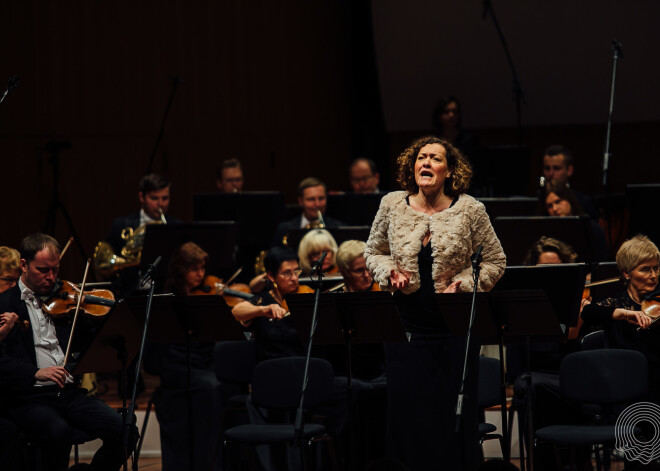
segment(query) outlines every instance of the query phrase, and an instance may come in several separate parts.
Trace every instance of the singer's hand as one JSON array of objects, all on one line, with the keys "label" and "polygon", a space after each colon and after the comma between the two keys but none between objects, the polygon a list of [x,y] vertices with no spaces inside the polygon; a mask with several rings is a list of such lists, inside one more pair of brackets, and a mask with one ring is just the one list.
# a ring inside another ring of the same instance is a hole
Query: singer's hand
[{"label": "singer's hand", "polygon": [[462,280],[458,280],[453,282],[442,292],[445,293],[458,293]]},{"label": "singer's hand", "polygon": [[0,341],[4,339],[9,333],[18,319],[18,315],[13,312],[6,312],[0,315]]},{"label": "singer's hand", "polygon": [[71,378],[71,377],[67,370],[63,367],[52,366],[54,367],[41,368],[37,371],[35,375],[35,379],[39,381],[52,381],[56,383],[59,387],[63,388],[66,383],[67,378]]},{"label": "singer's hand", "polygon": [[390,276],[390,282],[391,286],[397,289],[401,289],[406,287],[409,283],[409,278],[406,274],[399,272],[395,270],[392,270]]}]

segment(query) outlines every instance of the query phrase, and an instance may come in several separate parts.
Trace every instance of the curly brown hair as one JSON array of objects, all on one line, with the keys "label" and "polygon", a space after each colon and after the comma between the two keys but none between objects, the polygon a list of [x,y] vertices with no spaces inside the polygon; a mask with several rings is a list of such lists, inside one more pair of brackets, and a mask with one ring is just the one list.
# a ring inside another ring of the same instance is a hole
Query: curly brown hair
[{"label": "curly brown hair", "polygon": [[415,180],[414,165],[420,150],[425,146],[431,144],[439,144],[445,149],[446,154],[447,165],[452,174],[445,180],[444,191],[447,196],[455,196],[464,193],[468,190],[472,174],[472,169],[470,163],[464,155],[447,140],[433,136],[427,136],[414,140],[400,155],[397,159],[397,181],[400,185],[402,189],[406,191],[410,194],[414,194],[418,192],[419,188]]}]

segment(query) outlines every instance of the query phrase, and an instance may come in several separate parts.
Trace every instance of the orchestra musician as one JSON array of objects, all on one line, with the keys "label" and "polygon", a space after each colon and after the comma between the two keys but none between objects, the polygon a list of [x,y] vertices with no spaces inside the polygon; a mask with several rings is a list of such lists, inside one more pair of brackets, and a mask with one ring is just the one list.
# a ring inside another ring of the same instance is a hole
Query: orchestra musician
[{"label": "orchestra musician", "polygon": [[[0,462],[9,470],[17,469],[18,465],[17,441],[18,433],[18,428],[9,418],[9,405],[3,400],[0,409]],[[21,258],[17,250],[3,245],[0,249],[0,293],[4,292],[16,285],[20,276],[19,263]],[[0,344],[13,328],[15,323],[18,319],[18,315],[13,312],[4,312],[0,314]],[[3,389],[7,386],[0,376],[0,385]]]},{"label": "orchestra musician", "polygon": [[[301,181],[298,187],[298,203],[302,208],[302,215],[287,221],[283,222],[278,225],[276,232],[271,242],[271,246],[275,246],[282,245],[282,241],[289,231],[297,229],[308,229],[316,227],[322,227],[333,228],[343,225],[339,220],[324,216],[327,206],[327,188],[324,182],[314,177],[310,177]],[[319,219],[319,212],[323,219]]]},{"label": "orchestra musician", "polygon": [[338,268],[344,279],[344,291],[350,292],[369,291],[380,291],[380,286],[374,282],[373,278],[366,265],[366,261],[364,257],[364,251],[366,246],[366,242],[355,240],[349,240],[342,243],[339,247],[337,254],[336,261]]},{"label": "orchestra musician", "polygon": [[604,328],[609,347],[637,350],[645,355],[649,364],[649,383],[653,401],[660,404],[660,331],[656,325],[651,323],[652,319],[643,312],[641,304],[645,296],[654,292],[657,288],[660,269],[660,253],[656,245],[647,236],[637,235],[623,243],[616,255],[617,266],[627,290],[618,295],[594,302],[584,307],[582,317],[585,324],[592,326],[600,325]]},{"label": "orchestra musician", "polygon": [[[561,217],[572,216],[586,216],[576,197],[574,192],[564,183],[554,180],[544,182],[544,186],[539,196],[539,214]],[[588,219],[590,237],[592,241],[595,260],[591,261],[603,261],[608,259],[608,249],[607,242],[604,231],[598,223],[592,219]]]},{"label": "orchestra musician", "polygon": [[362,157],[354,160],[349,167],[349,182],[353,193],[360,194],[367,194],[378,193],[379,180],[380,176],[375,163],[373,160]]},{"label": "orchestra musician", "polygon": [[252,332],[257,348],[257,357],[259,361],[267,359],[291,356],[301,356],[305,354],[294,324],[288,316],[288,309],[283,298],[290,293],[305,292],[312,292],[311,288],[299,285],[299,278],[301,271],[296,254],[290,248],[280,247],[274,247],[269,251],[264,260],[264,264],[268,281],[271,287],[259,292],[258,295],[263,301],[258,307],[247,301],[239,303],[231,310],[235,317],[242,325]]},{"label": "orchestra musician", "polygon": [[337,273],[336,258],[338,247],[334,237],[327,231],[323,229],[315,229],[310,231],[302,238],[298,247],[298,256],[303,275],[309,275],[315,262],[319,260],[324,252],[328,252],[322,263],[321,271],[325,274]]},{"label": "orchestra musician", "polygon": [[163,217],[168,222],[173,222],[169,216],[166,216],[170,204],[171,188],[171,182],[161,175],[151,173],[145,176],[141,179],[139,187],[138,196],[141,206],[140,211],[125,217],[121,217],[113,219],[111,229],[106,239],[112,246],[116,253],[120,252],[126,242],[121,237],[122,230],[128,227],[135,229],[146,224],[163,222]]},{"label": "orchestra musician", "polygon": [[[149,346],[145,369],[160,376],[161,380],[160,393],[153,398],[160,429],[160,437],[163,471],[187,469],[189,456],[187,435],[188,429],[187,389],[188,385],[186,344],[154,344]],[[212,464],[213,455],[222,426],[223,396],[223,386],[216,378],[213,366],[214,342],[192,342],[190,346],[191,352],[191,387],[193,398],[193,418],[195,426],[195,468],[199,470],[209,470]],[[206,274],[206,267],[209,255],[194,242],[187,242],[174,251],[170,259],[164,290],[180,296],[190,295],[203,284]],[[215,469],[220,469],[222,460],[218,459],[214,462]]]},{"label": "orchestra musician", "polygon": [[217,170],[216,187],[223,193],[237,193],[242,191],[244,180],[242,168],[240,163],[236,158],[232,158],[223,161]]},{"label": "orchestra musician", "polygon": [[[92,438],[101,438],[104,444],[93,457],[92,466],[98,470],[118,470],[124,460],[122,418],[119,413],[95,398],[86,395],[86,390],[77,388],[74,379],[63,365],[64,355],[71,327],[67,319],[52,319],[43,312],[41,297],[48,295],[57,280],[60,260],[60,247],[56,240],[45,234],[33,234],[24,238],[20,246],[20,266],[21,274],[18,285],[0,294],[0,312],[15,312],[18,316],[18,323],[26,328],[13,328],[0,344],[0,375],[3,385],[4,400],[12,404],[11,417],[20,430],[42,447],[43,462],[48,464],[48,470],[67,470],[74,427],[87,433]],[[74,347],[79,349],[82,339],[93,339],[93,326],[83,320],[78,322]],[[130,441],[134,444],[135,434]]]},{"label": "orchestra musician", "polygon": [[0,250],[0,293],[1,293],[15,286],[18,282],[20,275],[20,255],[15,249],[1,245]]},{"label": "orchestra musician", "polygon": [[[472,173],[469,163],[462,153],[446,140],[434,137],[424,137],[414,141],[397,159],[398,181],[404,191],[391,192],[383,198],[372,227],[365,251],[367,266],[378,283],[394,293],[404,326],[410,337],[410,343],[386,344],[386,370],[388,385],[388,451],[411,469],[422,469],[442,458],[446,469],[477,469],[477,435],[476,376],[474,367],[465,384],[466,398],[463,403],[463,440],[454,432],[456,405],[462,371],[465,344],[463,338],[452,337],[435,312],[434,293],[472,291],[473,287],[471,256],[481,247],[482,259],[478,291],[489,291],[503,274],[506,258],[482,203],[466,194]],[[470,357],[476,365],[478,346],[475,341]]]}]

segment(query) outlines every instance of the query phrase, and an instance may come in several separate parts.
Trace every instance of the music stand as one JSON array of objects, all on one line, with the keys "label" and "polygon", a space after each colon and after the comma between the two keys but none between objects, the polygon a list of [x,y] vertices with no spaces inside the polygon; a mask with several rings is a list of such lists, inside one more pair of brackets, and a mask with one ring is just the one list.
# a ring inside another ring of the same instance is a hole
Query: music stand
[{"label": "music stand", "polygon": [[[271,235],[275,233],[278,223],[285,219],[285,200],[283,192],[259,191],[254,192],[199,194],[193,195],[193,220],[198,221],[237,221],[240,227],[238,238],[240,246],[268,248]],[[259,217],[254,217],[254,208],[259,208]]]},{"label": "music stand", "polygon": [[[596,283],[605,280],[610,280],[621,277],[617,267],[616,262],[600,262],[591,270],[591,279],[590,283]],[[590,296],[593,300],[598,300],[613,296],[625,290],[625,286],[621,280],[621,279],[600,285],[593,286],[589,288]]]},{"label": "music stand", "polygon": [[484,204],[487,213],[492,221],[497,217],[518,216],[531,216],[535,215],[538,204],[538,198],[520,196],[518,197],[488,197],[478,198],[479,201]]},{"label": "music stand", "polygon": [[555,265],[518,266],[507,266],[503,276],[493,288],[493,292],[511,290],[530,290],[539,289],[546,293],[554,313],[561,323],[567,326],[574,327],[578,322],[584,283],[588,270],[588,266],[584,264],[557,264]]},{"label": "music stand", "polygon": [[[341,227],[325,228],[324,229],[331,233],[338,245],[348,240],[356,240],[367,241],[371,228],[370,226],[339,226]],[[287,246],[297,251],[298,246],[301,240],[309,231],[309,229],[293,229],[288,232],[287,237]]]},{"label": "music stand", "polygon": [[112,312],[108,314],[108,318],[102,326],[90,345],[75,360],[67,365],[73,365],[72,376],[81,375],[85,373],[102,373],[120,370],[124,371],[129,363],[133,361],[138,352],[140,341],[140,326],[125,303],[120,301]]},{"label": "music stand", "polygon": [[381,199],[386,193],[382,193],[361,194],[353,193],[331,194],[327,195],[327,204],[326,215],[342,221],[348,225],[353,226],[360,226],[362,225],[371,226],[379,209]]},{"label": "music stand", "polygon": [[171,255],[178,247],[187,242],[194,242],[210,255],[206,267],[207,272],[222,276],[230,273],[233,267],[234,252],[238,231],[238,224],[234,222],[193,222],[195,223],[161,224],[151,224],[146,226],[141,262],[143,271],[146,265],[153,262],[158,256],[162,256],[164,260],[158,265],[154,278],[162,287],[167,273],[167,269]]},{"label": "music stand", "polygon": [[[246,340],[242,329],[231,313],[231,309],[221,296],[179,296],[166,295],[153,297],[152,307],[154,315],[150,316],[148,328],[148,340],[157,343],[185,343],[186,349],[187,373],[187,388],[186,392],[187,400],[188,424],[189,468],[194,470],[194,421],[191,382],[191,354],[190,347],[192,342],[209,342],[225,340]],[[139,321],[144,325],[147,297],[133,297],[126,300],[130,309]]]},{"label": "music stand", "polygon": [[[317,314],[317,325],[314,339],[315,345],[345,345],[347,372],[347,402],[348,406],[347,447],[350,456],[352,452],[351,429],[353,423],[352,416],[352,361],[351,344],[358,343],[404,342],[407,338],[400,320],[398,311],[391,294],[385,291],[367,291],[365,292],[335,293],[324,293],[320,295]],[[303,294],[289,294],[285,298],[303,346],[308,343],[315,297]],[[347,458],[346,469],[350,468]]]},{"label": "music stand", "polygon": [[584,216],[551,217],[541,216],[534,217],[497,217],[493,222],[493,227],[501,242],[503,249],[507,256],[507,263],[511,265],[520,265],[524,262],[527,252],[540,237],[545,236],[552,237],[570,245],[579,254],[579,261],[584,262],[596,261],[598,256],[595,252],[590,219]]}]

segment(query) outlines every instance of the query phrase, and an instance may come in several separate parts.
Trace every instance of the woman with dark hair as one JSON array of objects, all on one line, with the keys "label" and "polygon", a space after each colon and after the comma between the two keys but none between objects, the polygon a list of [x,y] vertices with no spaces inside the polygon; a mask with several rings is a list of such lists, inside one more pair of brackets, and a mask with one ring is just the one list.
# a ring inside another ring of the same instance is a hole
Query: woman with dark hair
[{"label": "woman with dark hair", "polygon": [[[163,471],[176,471],[188,468],[189,453],[188,446],[188,416],[187,399],[188,377],[187,346],[183,344],[150,344],[145,362],[145,370],[161,377],[160,392],[154,398],[155,409],[159,424]],[[214,342],[193,342],[190,346],[190,376],[193,401],[193,417],[195,432],[194,458],[196,470],[221,469],[222,460],[219,458],[213,463],[213,456],[222,428],[222,413],[224,405],[224,399],[229,393],[216,378],[213,366]],[[193,242],[186,242],[173,252],[169,262],[165,290],[178,296],[187,296],[203,284],[206,273],[206,266],[209,256],[203,249]]]},{"label": "woman with dark hair", "polygon": [[433,110],[432,124],[436,136],[440,138],[444,139],[462,151],[466,153],[479,146],[476,138],[470,133],[462,128],[462,122],[461,105],[459,101],[455,96],[450,95],[440,99]]},{"label": "woman with dark hair", "polygon": [[299,278],[301,271],[296,254],[290,248],[278,247],[271,248],[264,260],[268,285],[265,290],[257,294],[263,300],[260,305],[256,306],[246,301],[238,304],[231,310],[235,318],[244,326],[253,333],[254,339],[257,343],[257,354],[259,360],[291,356],[305,355],[294,324],[288,316],[288,309],[284,301],[285,296],[292,293],[313,292],[311,288],[299,285]]},{"label": "woman with dark hair", "polygon": [[[582,209],[573,191],[564,183],[553,180],[545,183],[543,190],[539,195],[539,203],[538,210],[539,214],[550,216],[564,217],[569,216],[587,216]],[[593,259],[587,261],[602,261],[607,260],[609,251],[604,231],[597,222],[591,219],[587,219],[589,226],[589,242],[593,249]]]},{"label": "woman with dark hair", "polygon": [[453,337],[436,312],[434,293],[471,292],[474,286],[471,256],[479,249],[483,257],[478,291],[489,291],[503,274],[506,260],[483,204],[466,194],[473,173],[464,155],[446,140],[431,136],[415,140],[398,158],[398,180],[404,191],[393,192],[383,197],[365,251],[367,266],[380,286],[392,291],[410,342],[386,345],[386,372],[388,380],[388,448],[393,456],[413,469],[425,469],[441,456],[446,469],[477,469],[477,437],[476,376],[478,344],[473,341],[470,356],[470,371],[465,388],[467,400],[463,402],[463,437],[454,432],[456,405],[462,371],[465,343],[463,338]]}]

